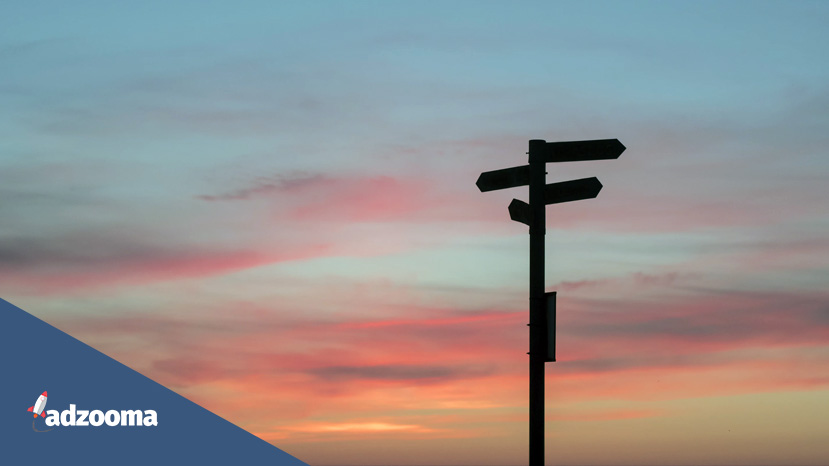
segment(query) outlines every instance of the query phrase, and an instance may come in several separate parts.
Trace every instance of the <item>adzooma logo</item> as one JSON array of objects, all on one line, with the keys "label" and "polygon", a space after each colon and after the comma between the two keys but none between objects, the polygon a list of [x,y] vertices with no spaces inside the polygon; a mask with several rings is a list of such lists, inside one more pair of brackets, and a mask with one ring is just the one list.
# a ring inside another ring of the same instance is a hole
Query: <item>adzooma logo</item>
[{"label": "adzooma logo", "polygon": [[36,419],[38,415],[45,418],[45,425],[50,426],[101,426],[105,424],[109,426],[158,426],[158,417],[155,410],[109,410],[105,412],[98,410],[86,410],[76,409],[76,404],[70,404],[68,410],[59,411],[55,410],[49,410],[44,413],[48,393],[45,390],[34,405],[27,410],[33,412]]}]

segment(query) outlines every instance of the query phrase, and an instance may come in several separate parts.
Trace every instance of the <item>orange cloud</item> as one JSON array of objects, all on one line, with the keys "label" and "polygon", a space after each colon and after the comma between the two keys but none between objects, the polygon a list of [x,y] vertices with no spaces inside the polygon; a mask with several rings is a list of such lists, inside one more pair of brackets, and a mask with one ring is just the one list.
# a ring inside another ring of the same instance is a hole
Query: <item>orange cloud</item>
[{"label": "orange cloud", "polygon": [[291,430],[301,432],[313,432],[317,433],[334,432],[359,433],[375,433],[404,431],[411,432],[433,432],[436,430],[417,425],[405,424],[398,424],[383,422],[359,422],[355,423],[327,423],[305,424],[286,427],[286,430]]}]

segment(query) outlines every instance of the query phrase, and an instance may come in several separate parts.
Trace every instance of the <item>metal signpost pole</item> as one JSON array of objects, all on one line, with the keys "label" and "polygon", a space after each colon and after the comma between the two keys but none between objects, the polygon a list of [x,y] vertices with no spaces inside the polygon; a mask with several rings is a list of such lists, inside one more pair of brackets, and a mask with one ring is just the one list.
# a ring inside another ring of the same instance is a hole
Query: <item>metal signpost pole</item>
[{"label": "metal signpost pole", "polygon": [[476,183],[480,191],[484,192],[529,185],[529,204],[514,198],[508,208],[511,219],[529,226],[530,245],[529,252],[530,344],[529,361],[529,466],[543,466],[545,462],[545,362],[555,362],[555,338],[556,292],[545,293],[545,263],[546,205],[595,198],[603,187],[596,177],[546,184],[546,163],[617,159],[626,148],[616,139],[600,140],[553,142],[549,143],[544,140],[529,140],[529,164],[525,165],[481,173]]},{"label": "metal signpost pole", "polygon": [[544,466],[545,434],[545,362],[547,354],[547,332],[545,294],[545,259],[546,203],[544,197],[544,190],[546,183],[546,163],[540,155],[539,144],[542,148],[546,141],[533,139],[529,143],[529,203],[531,211],[531,223],[529,227],[530,244],[529,249],[530,346],[529,361],[529,466]]}]

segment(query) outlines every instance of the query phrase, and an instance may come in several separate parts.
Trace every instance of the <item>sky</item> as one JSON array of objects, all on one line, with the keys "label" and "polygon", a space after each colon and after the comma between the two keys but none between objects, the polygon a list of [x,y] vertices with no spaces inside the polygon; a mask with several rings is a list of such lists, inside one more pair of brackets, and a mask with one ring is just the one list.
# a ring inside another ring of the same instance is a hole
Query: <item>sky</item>
[{"label": "sky", "polygon": [[527,226],[510,221],[506,207],[513,198],[528,200],[526,187],[480,194],[474,183],[481,172],[525,164],[528,139],[559,141],[617,138],[628,148],[618,160],[548,165],[548,183],[597,175],[604,187],[598,198],[547,207],[546,289],[558,292],[558,361],[546,366],[546,457],[548,465],[708,465],[812,466],[829,464],[829,206],[829,59],[829,3],[825,2],[360,2],[16,1],[4,3],[0,32],[0,296],[312,465],[526,465],[528,427]]}]

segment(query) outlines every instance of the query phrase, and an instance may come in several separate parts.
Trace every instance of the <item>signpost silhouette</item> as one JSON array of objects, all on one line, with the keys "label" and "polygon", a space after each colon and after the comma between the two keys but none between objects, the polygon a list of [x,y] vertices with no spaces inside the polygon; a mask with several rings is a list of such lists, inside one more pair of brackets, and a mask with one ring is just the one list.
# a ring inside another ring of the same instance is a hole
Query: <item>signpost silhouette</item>
[{"label": "signpost silhouette", "polygon": [[545,293],[544,263],[545,259],[546,205],[550,204],[595,198],[603,186],[595,177],[550,184],[546,184],[546,163],[617,159],[626,148],[616,139],[551,142],[543,140],[529,140],[529,164],[521,166],[481,173],[476,183],[481,192],[497,190],[529,185],[529,204],[514,198],[509,207],[510,219],[529,226],[530,244],[529,259],[530,269],[529,286],[530,308],[529,395],[529,466],[544,466],[544,433],[545,397],[544,362],[555,362],[555,327],[556,321],[555,292]]}]

